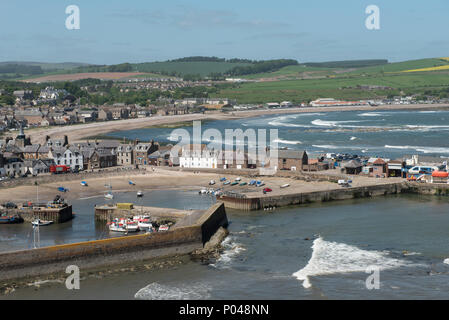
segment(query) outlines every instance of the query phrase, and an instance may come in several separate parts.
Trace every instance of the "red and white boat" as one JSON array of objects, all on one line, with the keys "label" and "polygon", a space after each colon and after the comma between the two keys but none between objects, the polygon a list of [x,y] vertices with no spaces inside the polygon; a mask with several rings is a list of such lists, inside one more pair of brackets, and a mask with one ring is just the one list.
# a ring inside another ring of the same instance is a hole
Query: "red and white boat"
[{"label": "red and white boat", "polygon": [[137,222],[127,219],[115,219],[111,222],[107,224],[109,224],[109,230],[113,232],[121,232],[126,233],[131,232],[135,232],[139,231],[139,228]]}]

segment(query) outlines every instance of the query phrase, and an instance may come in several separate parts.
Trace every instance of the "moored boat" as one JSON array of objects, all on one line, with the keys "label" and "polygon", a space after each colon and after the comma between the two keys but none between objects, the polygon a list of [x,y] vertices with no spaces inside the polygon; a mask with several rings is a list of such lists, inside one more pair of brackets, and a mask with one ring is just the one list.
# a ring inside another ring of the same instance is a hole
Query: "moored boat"
[{"label": "moored boat", "polygon": [[53,222],[53,221],[42,220],[40,219],[36,219],[30,223],[34,226],[46,226],[54,223]]},{"label": "moored boat", "polygon": [[86,186],[87,188],[88,185],[86,181],[81,181],[81,185],[84,186]]},{"label": "moored boat", "polygon": [[144,195],[142,191],[139,190],[137,193],[137,197],[143,197],[143,195]]},{"label": "moored boat", "polygon": [[158,229],[159,233],[161,231],[167,231],[169,230],[169,226],[167,225],[162,225],[161,226],[160,225]]},{"label": "moored boat", "polygon": [[289,184],[285,184],[281,186],[279,187],[281,188],[286,188],[290,186]]},{"label": "moored boat", "polygon": [[103,196],[107,199],[113,199],[114,197],[112,193],[110,192],[107,193]]},{"label": "moored boat", "polygon": [[10,224],[21,223],[23,222],[23,218],[22,218],[18,215],[11,215],[9,216],[3,215],[1,216],[0,217],[0,224]]}]

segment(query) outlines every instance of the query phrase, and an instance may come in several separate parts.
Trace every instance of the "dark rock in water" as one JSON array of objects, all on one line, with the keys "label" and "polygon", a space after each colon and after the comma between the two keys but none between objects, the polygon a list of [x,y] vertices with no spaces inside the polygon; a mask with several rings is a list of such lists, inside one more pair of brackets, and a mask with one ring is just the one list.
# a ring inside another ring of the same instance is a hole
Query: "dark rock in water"
[{"label": "dark rock in water", "polygon": [[304,240],[308,241],[312,239],[309,238],[308,237],[304,238]]}]

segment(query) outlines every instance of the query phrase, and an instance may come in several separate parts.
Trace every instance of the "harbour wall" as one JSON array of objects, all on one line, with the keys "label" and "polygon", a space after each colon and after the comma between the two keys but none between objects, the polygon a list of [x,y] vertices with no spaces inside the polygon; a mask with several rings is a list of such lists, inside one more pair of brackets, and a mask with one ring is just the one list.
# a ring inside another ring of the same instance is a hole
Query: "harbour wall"
[{"label": "harbour wall", "polygon": [[228,196],[230,195],[217,196],[217,200],[222,201],[227,208],[247,211],[258,210],[273,207],[279,207],[293,205],[298,205],[316,202],[326,202],[336,200],[343,200],[359,198],[372,197],[383,195],[396,194],[410,190],[408,185],[401,182],[399,183],[393,183],[360,187],[354,187],[319,191],[287,194],[272,196],[250,197],[243,195]]},{"label": "harbour wall", "polygon": [[125,262],[144,261],[149,259],[170,257],[189,254],[197,249],[201,249],[214,233],[221,227],[227,227],[228,221],[223,203],[217,203],[210,207],[194,224],[184,227],[175,227],[171,230],[165,232],[128,236],[68,244],[12,252],[0,253],[0,281],[22,278],[30,278],[47,274],[64,272],[67,265],[77,265],[80,269],[101,268],[121,264]]},{"label": "harbour wall", "polygon": [[38,218],[42,220],[47,220],[52,221],[55,223],[63,223],[68,221],[73,218],[72,205],[68,205],[60,208],[48,208],[44,207],[40,208],[10,209],[6,209],[5,211],[7,215],[13,215],[18,214],[24,221],[29,222],[33,221]]}]

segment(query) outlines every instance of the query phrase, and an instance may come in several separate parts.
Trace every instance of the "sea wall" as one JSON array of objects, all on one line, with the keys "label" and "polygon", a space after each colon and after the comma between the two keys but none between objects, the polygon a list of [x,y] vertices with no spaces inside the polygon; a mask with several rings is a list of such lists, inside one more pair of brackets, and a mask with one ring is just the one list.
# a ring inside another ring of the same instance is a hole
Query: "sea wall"
[{"label": "sea wall", "polygon": [[6,215],[12,215],[16,214],[20,216],[25,222],[29,222],[33,221],[37,218],[44,220],[49,220],[55,223],[63,223],[68,221],[73,218],[72,205],[68,205],[60,208],[48,208],[44,207],[40,208],[35,208],[13,209],[5,209]]},{"label": "sea wall", "polygon": [[76,265],[81,268],[92,268],[105,267],[123,263],[123,262],[142,261],[150,259],[189,254],[195,250],[201,248],[220,227],[227,226],[226,212],[222,203],[217,203],[204,213],[193,225],[175,228],[169,231],[165,232],[128,236],[69,244],[46,247],[34,249],[0,253],[0,280],[32,277],[59,272],[63,272],[68,265]]},{"label": "sea wall", "polygon": [[218,196],[217,199],[223,202],[227,208],[249,211],[254,210],[258,210],[271,207],[279,207],[293,205],[298,205],[316,202],[324,202],[336,200],[342,200],[358,198],[371,197],[392,194],[397,194],[409,189],[407,185],[403,183],[392,183],[390,184],[374,185],[370,186],[346,188],[318,191],[312,192],[294,193],[275,196],[246,197]]}]

